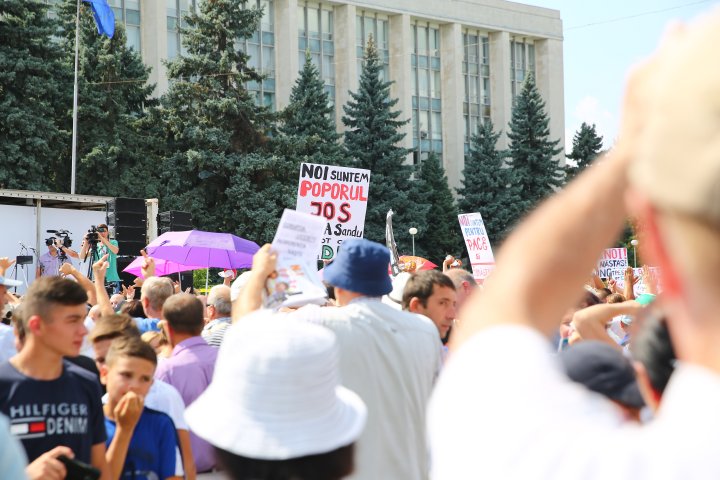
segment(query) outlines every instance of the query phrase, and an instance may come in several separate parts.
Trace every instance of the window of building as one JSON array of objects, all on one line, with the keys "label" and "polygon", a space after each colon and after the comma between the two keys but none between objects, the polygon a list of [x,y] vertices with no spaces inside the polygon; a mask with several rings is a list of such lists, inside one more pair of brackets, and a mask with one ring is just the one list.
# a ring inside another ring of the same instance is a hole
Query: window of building
[{"label": "window of building", "polygon": [[171,60],[175,58],[179,55],[185,55],[187,52],[182,41],[182,36],[179,30],[187,27],[185,17],[193,11],[196,11],[196,0],[166,0],[167,34],[167,58]]},{"label": "window of building", "polygon": [[528,73],[531,72],[535,75],[535,51],[534,44],[524,39],[511,39],[510,45],[511,61],[511,90],[513,99],[521,91],[522,85]]},{"label": "window of building", "polygon": [[332,7],[326,4],[300,2],[298,6],[298,25],[299,67],[301,71],[305,63],[306,51],[310,52],[312,62],[319,70],[325,86],[325,91],[329,94],[330,100],[334,104],[335,94],[334,34],[333,12]]},{"label": "window of building", "polygon": [[412,75],[412,111],[413,147],[417,154],[413,158],[422,160],[432,151],[441,157],[443,148],[442,139],[441,90],[440,30],[438,25],[422,21],[414,21],[412,26],[413,38],[413,53],[411,57]]},{"label": "window of building", "polygon": [[478,127],[485,121],[490,120],[490,109],[491,101],[490,97],[489,42],[488,33],[467,28],[463,33],[464,56],[462,68],[465,86],[465,96],[463,106],[463,111],[465,123],[465,152],[469,151],[470,138],[477,133]]},{"label": "window of building", "polygon": [[122,21],[125,26],[128,47],[135,49],[139,54],[141,51],[141,36],[140,29],[141,23],[140,4],[140,0],[108,0],[108,4],[113,8],[116,22]]},{"label": "window of building", "polygon": [[259,27],[253,34],[251,38],[240,41],[238,46],[249,56],[247,65],[266,77],[260,82],[252,81],[247,84],[248,91],[255,96],[257,104],[265,106],[273,110],[275,109],[275,63],[274,12],[274,5],[273,0],[250,0],[245,4],[245,8],[263,8],[263,15]]},{"label": "window of building", "polygon": [[368,40],[372,36],[384,69],[380,72],[382,81],[389,81],[389,18],[385,15],[361,11],[356,18],[356,34],[357,66],[358,78],[360,77],[364,60],[365,48]]}]

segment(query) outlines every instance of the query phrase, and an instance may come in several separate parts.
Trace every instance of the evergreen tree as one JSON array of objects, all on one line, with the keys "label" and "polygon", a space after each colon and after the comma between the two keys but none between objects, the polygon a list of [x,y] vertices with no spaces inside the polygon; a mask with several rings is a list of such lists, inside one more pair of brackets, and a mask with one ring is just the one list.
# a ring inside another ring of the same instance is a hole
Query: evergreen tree
[{"label": "evergreen tree", "polygon": [[[127,46],[124,24],[117,20],[113,39],[98,34],[91,8],[88,4],[82,4],[80,15],[80,38],[78,85],[79,90],[78,118],[76,192],[97,195],[141,197],[157,195],[159,185],[152,173],[154,169],[149,152],[159,140],[148,133],[155,131],[141,124],[147,110],[158,103],[152,96],[154,85],[147,83],[150,71],[143,63],[139,53]],[[76,4],[75,0],[67,0],[59,7],[59,15],[63,24],[65,57],[69,69],[74,65]],[[61,161],[67,162],[72,152],[68,149],[62,152]],[[70,126],[72,111],[69,105],[66,121]],[[68,186],[58,185],[66,190]]]},{"label": "evergreen tree", "polygon": [[471,138],[470,151],[466,157],[463,173],[462,187],[457,190],[459,196],[458,206],[461,213],[479,212],[482,216],[488,232],[489,237],[493,245],[498,246],[504,239],[518,216],[519,198],[517,188],[515,184],[515,170],[504,165],[508,156],[508,151],[499,151],[496,146],[501,133],[494,133],[492,122],[486,121],[479,128],[477,134]]},{"label": "evergreen tree", "polygon": [[411,167],[404,163],[409,151],[399,146],[405,135],[398,130],[410,120],[397,120],[402,112],[392,110],[399,100],[389,98],[390,82],[381,81],[380,74],[382,67],[372,36],[367,43],[364,63],[357,92],[351,93],[352,98],[344,108],[343,124],[347,127],[344,144],[352,166],[371,170],[370,185],[365,224],[364,238],[384,243],[386,214],[392,208],[396,214],[393,220],[395,238],[400,250],[410,250],[409,227],[417,225],[418,219],[426,219],[427,206],[413,205],[409,198]]},{"label": "evergreen tree", "polygon": [[197,227],[207,230],[232,232],[253,240],[262,241],[272,237],[283,209],[295,205],[285,194],[276,191],[278,181],[284,192],[292,181],[297,189],[298,170],[296,165],[271,155],[267,134],[274,116],[267,108],[257,106],[254,98],[245,87],[246,82],[263,80],[260,74],[248,66],[248,55],[236,48],[236,42],[251,37],[258,27],[263,11],[253,8],[244,8],[247,0],[217,0],[200,3],[200,12],[185,17],[188,28],[182,30],[187,53],[168,64],[168,76],[171,82],[170,90],[162,99],[162,112],[167,138],[168,153],[161,167],[164,190],[161,200],[166,207],[192,212]]},{"label": "evergreen tree", "polygon": [[[59,118],[72,100],[72,84],[68,96],[67,89],[68,72],[62,66],[62,51],[52,38],[58,34],[58,23],[47,15],[47,5],[27,0],[6,0],[0,2],[0,188],[36,190],[47,190],[51,186],[47,179],[53,174],[58,147],[69,139],[66,132],[59,127]],[[67,161],[68,174],[71,167]]]},{"label": "evergreen tree", "polygon": [[429,210],[425,221],[418,229],[416,244],[427,258],[437,265],[441,265],[446,255],[458,256],[464,253],[460,229],[458,223],[458,211],[447,181],[441,162],[435,153],[431,153],[421,164],[417,175],[422,187],[425,202],[429,204]]},{"label": "evergreen tree", "polygon": [[572,150],[568,158],[574,160],[577,164],[576,166],[566,165],[567,180],[569,181],[583,171],[588,166],[589,166],[602,150],[603,138],[597,134],[595,123],[591,126],[583,122],[579,130],[574,134],[573,141]]},{"label": "evergreen tree", "polygon": [[294,155],[300,157],[308,157],[303,160],[312,163],[339,165],[344,165],[344,153],[338,141],[342,135],[336,132],[335,125],[333,120],[334,110],[318,69],[312,62],[309,52],[307,52],[304,66],[291,92],[289,105],[282,114],[283,122],[279,129],[284,135],[293,137],[301,143],[295,145],[292,150]]},{"label": "evergreen tree", "polygon": [[555,157],[563,150],[558,147],[559,140],[550,140],[549,119],[545,111],[545,104],[536,87],[533,75],[529,73],[515,101],[508,132],[510,159],[508,163],[514,168],[521,201],[521,213],[527,212],[556,189],[562,186],[564,176]]}]

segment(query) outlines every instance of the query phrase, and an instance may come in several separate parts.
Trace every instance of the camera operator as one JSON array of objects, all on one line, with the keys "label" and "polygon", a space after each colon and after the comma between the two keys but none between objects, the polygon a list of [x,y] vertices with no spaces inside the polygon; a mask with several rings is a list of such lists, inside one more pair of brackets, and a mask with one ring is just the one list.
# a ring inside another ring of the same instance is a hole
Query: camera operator
[{"label": "camera operator", "polygon": [[36,274],[35,278],[39,278],[42,276],[54,276],[59,275],[59,268],[64,263],[72,263],[68,257],[79,258],[78,252],[70,248],[71,241],[66,241],[67,233],[58,237],[53,236],[45,240],[48,251],[39,257],[36,269]]},{"label": "camera operator", "polygon": [[[113,285],[113,292],[118,294],[121,290],[121,282],[117,270],[117,254],[119,250],[118,241],[109,239],[109,232],[107,224],[99,224],[95,232],[93,227],[84,235],[80,253],[80,258],[84,261],[88,256],[93,243],[96,250],[96,260],[103,257],[106,253],[108,257],[109,266],[106,272],[106,283]],[[97,234],[97,242],[90,241]]]}]

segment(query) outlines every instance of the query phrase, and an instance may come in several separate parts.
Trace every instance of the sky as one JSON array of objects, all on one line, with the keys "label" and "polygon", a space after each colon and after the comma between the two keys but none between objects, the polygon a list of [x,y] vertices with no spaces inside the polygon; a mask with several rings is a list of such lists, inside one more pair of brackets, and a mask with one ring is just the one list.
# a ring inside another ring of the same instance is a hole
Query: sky
[{"label": "sky", "polygon": [[564,69],[566,150],[569,151],[573,136],[583,122],[596,125],[597,132],[604,137],[605,148],[612,146],[618,130],[620,107],[625,80],[630,67],[649,55],[654,51],[668,23],[674,20],[689,21],[699,14],[720,6],[720,0],[524,0],[523,3],[559,10],[563,22],[564,38]]}]

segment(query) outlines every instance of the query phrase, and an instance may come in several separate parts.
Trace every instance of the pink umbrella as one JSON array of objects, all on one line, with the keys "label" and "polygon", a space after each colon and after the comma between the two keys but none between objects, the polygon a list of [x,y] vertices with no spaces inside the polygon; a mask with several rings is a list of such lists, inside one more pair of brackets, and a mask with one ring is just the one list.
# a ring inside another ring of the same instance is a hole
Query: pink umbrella
[{"label": "pink umbrella", "polygon": [[[180,264],[172,261],[156,258],[155,261],[155,274],[158,276],[163,276],[190,270],[203,269],[206,267],[202,266],[192,266]],[[142,277],[141,267],[144,259],[142,256],[137,256],[123,271],[139,277]]]}]

